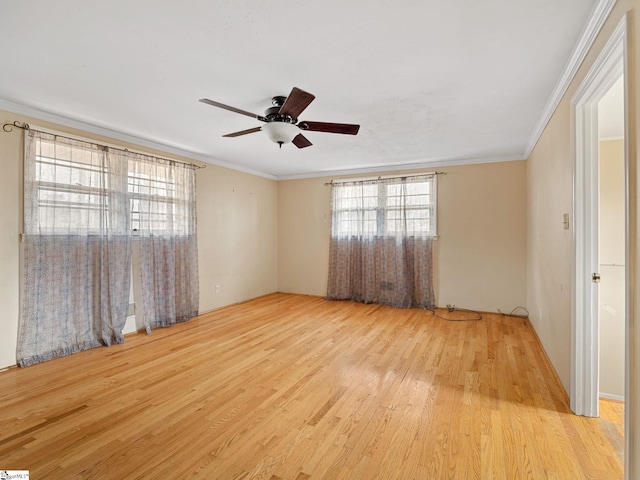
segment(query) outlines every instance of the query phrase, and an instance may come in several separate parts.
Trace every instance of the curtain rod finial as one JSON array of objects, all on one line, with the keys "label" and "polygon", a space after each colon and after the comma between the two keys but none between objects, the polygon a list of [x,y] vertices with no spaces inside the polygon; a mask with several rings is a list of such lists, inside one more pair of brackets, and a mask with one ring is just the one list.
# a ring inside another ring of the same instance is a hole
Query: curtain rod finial
[{"label": "curtain rod finial", "polygon": [[25,130],[29,130],[30,128],[29,124],[27,123],[22,123],[18,121],[15,121],[11,123],[5,123],[2,128],[4,132],[8,133],[12,132],[14,127],[19,128]]}]

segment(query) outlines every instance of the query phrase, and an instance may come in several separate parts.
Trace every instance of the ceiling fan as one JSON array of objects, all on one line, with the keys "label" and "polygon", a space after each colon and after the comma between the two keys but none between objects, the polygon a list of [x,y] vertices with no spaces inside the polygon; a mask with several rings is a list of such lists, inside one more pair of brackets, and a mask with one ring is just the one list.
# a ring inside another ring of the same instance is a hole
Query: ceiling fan
[{"label": "ceiling fan", "polygon": [[264,131],[273,142],[278,143],[281,149],[283,144],[291,142],[299,148],[303,148],[313,145],[300,131],[312,131],[356,135],[359,130],[360,125],[309,121],[298,121],[298,117],[315,98],[315,96],[294,86],[288,97],[276,96],[272,98],[272,107],[265,110],[265,116],[259,115],[211,100],[204,98],[199,101],[213,106],[255,118],[265,123],[265,125],[224,135],[224,137],[236,137],[260,131]]}]

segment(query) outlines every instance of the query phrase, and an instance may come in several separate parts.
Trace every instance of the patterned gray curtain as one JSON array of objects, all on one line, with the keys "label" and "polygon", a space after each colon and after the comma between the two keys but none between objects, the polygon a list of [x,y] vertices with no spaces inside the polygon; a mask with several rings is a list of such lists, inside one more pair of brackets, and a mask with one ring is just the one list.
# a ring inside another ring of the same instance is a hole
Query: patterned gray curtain
[{"label": "patterned gray curtain", "polygon": [[432,243],[435,230],[435,180],[433,174],[411,177],[361,182],[348,182],[333,184],[331,197],[332,221],[327,298],[337,300],[350,300],[367,303],[377,303],[403,308],[434,308],[435,302],[432,279]]},{"label": "patterned gray curtain", "polygon": [[25,144],[24,206],[24,279],[22,308],[19,326],[17,354],[18,364],[25,366],[101,345],[109,345],[123,342],[122,330],[125,324],[129,297],[131,246],[127,201],[127,162],[116,156],[109,155],[104,147],[36,131],[26,131]]},{"label": "patterned gray curtain", "polygon": [[178,322],[187,321],[198,314],[199,287],[198,274],[195,174],[193,166],[177,162],[166,161],[141,155],[131,155],[130,160],[130,175],[133,227],[137,230],[140,244],[140,270],[145,328],[149,334],[153,328],[170,326]]}]

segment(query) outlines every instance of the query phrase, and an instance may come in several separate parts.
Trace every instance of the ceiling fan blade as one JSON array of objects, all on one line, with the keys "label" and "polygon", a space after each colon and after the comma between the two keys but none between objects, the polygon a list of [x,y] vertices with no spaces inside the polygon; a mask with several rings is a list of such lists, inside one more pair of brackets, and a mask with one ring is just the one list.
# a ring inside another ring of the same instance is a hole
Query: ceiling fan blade
[{"label": "ceiling fan blade", "polygon": [[297,124],[301,129],[305,130],[321,132],[356,135],[361,125],[336,123],[319,122],[309,121],[304,121]]},{"label": "ceiling fan blade", "polygon": [[305,137],[301,134],[298,134],[291,142],[299,148],[304,148],[312,145],[312,143]]},{"label": "ceiling fan blade", "polygon": [[296,87],[294,87],[282,106],[279,111],[279,115],[287,115],[297,119],[299,115],[315,98],[315,96]]},{"label": "ceiling fan blade", "polygon": [[228,134],[222,136],[224,137],[235,137],[248,134],[257,132],[261,130],[261,127],[255,127],[253,128],[241,131],[235,132]]},{"label": "ceiling fan blade", "polygon": [[201,102],[213,106],[241,114],[266,122],[266,118],[262,116],[243,110],[227,105],[208,99],[204,98],[199,100]]}]

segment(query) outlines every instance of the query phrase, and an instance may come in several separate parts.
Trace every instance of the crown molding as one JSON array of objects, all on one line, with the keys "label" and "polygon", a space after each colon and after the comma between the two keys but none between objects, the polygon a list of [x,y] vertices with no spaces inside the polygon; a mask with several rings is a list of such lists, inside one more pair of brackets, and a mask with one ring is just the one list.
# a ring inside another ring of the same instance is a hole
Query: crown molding
[{"label": "crown molding", "polygon": [[591,47],[614,6],[618,0],[598,0],[592,11],[589,19],[583,30],[575,47],[559,79],[554,88],[541,117],[532,133],[524,155],[525,159],[529,157],[565,93]]},{"label": "crown molding", "polygon": [[277,180],[291,180],[334,176],[365,175],[374,173],[397,172],[408,170],[412,170],[431,169],[441,167],[457,166],[479,164],[495,163],[511,161],[519,161],[526,160],[526,157],[519,155],[495,157],[497,156],[486,157],[456,158],[451,157],[436,159],[418,161],[414,163],[390,164],[380,166],[338,170],[332,170],[312,172],[309,173],[277,176]]},{"label": "crown molding", "polygon": [[13,113],[30,117],[36,120],[41,120],[99,135],[147,148],[195,160],[237,171],[270,179],[277,180],[276,176],[219,160],[212,156],[170,145],[150,139],[140,137],[75,119],[36,108],[0,99],[0,109]]}]

